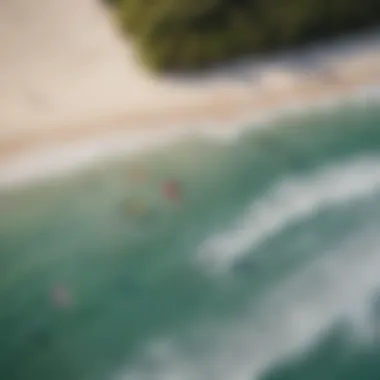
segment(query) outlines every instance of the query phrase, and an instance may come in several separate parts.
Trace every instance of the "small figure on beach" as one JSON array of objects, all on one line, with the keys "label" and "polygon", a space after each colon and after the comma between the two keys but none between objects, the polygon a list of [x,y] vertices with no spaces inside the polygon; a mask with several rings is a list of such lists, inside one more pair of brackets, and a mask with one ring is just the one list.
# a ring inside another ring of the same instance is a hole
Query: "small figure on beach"
[{"label": "small figure on beach", "polygon": [[182,190],[179,182],[175,180],[167,180],[163,183],[162,188],[162,195],[167,199],[171,201],[177,202],[181,202],[182,198]]},{"label": "small figure on beach", "polygon": [[60,284],[55,286],[52,290],[51,295],[51,300],[54,307],[60,309],[67,309],[71,307],[72,305],[72,299],[70,294],[68,290],[64,285]]}]

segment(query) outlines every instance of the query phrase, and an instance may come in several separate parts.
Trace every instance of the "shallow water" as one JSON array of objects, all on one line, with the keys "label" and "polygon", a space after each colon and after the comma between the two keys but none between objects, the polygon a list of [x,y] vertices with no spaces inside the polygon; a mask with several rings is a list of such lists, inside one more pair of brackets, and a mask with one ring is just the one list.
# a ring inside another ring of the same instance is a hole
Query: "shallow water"
[{"label": "shallow water", "polygon": [[[138,156],[110,159],[81,173],[13,190],[3,190],[0,196],[0,379],[110,380],[214,380],[379,379],[379,303],[376,296],[380,283],[380,110],[378,101],[360,101],[346,102],[332,109],[285,116],[265,128],[246,131],[239,139],[230,141],[198,137]],[[160,191],[163,181],[174,178],[181,184],[182,200],[178,203],[165,199]],[[53,302],[51,293],[56,286],[64,286],[71,300],[65,308]],[[136,179],[136,170],[145,175]]]}]

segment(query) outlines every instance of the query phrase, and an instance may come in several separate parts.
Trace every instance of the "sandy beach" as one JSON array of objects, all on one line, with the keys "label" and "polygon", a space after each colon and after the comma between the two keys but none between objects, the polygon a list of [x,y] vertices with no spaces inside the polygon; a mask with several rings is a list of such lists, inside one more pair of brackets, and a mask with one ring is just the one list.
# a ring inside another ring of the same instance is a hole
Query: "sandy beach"
[{"label": "sandy beach", "polygon": [[375,31],[299,51],[268,57],[256,57],[197,75],[185,77],[155,77],[145,71],[134,57],[131,49],[118,33],[109,16],[96,0],[36,0],[32,2],[25,0],[6,0],[0,6],[0,177],[10,178],[9,172],[27,162],[30,168],[34,158],[43,153],[55,152],[64,147],[72,150],[90,149],[93,158],[102,143],[122,135],[118,144],[131,145],[134,140],[128,136],[145,133],[158,135],[185,127],[189,133],[211,124],[218,125],[220,129],[235,125],[242,120],[289,105],[318,102],[324,99],[348,96],[367,86],[380,86],[380,32]]}]

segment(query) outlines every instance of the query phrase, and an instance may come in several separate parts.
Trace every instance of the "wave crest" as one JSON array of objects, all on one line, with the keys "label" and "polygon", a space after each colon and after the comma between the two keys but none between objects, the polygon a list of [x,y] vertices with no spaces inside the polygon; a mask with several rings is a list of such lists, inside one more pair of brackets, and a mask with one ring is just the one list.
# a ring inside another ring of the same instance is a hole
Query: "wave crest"
[{"label": "wave crest", "polygon": [[211,263],[214,269],[225,270],[229,268],[249,250],[254,249],[288,226],[301,220],[312,217],[318,210],[336,206],[369,196],[380,189],[380,159],[376,157],[362,157],[345,163],[324,168],[310,176],[284,180],[267,192],[264,198],[256,200],[248,207],[244,214],[231,229],[215,234],[208,239],[199,247],[197,256],[203,262]]}]

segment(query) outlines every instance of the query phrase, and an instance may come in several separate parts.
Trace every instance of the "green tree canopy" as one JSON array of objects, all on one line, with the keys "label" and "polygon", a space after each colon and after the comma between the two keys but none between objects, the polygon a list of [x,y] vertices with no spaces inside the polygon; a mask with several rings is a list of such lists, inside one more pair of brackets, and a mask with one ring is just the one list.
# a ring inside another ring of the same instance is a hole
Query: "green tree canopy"
[{"label": "green tree canopy", "polygon": [[380,24],[380,0],[209,0],[109,0],[115,8],[124,31],[134,42],[143,60],[154,70],[189,69],[212,64],[221,60],[235,57],[248,52],[254,53],[282,46],[294,45],[322,37],[334,35],[366,26]]}]

